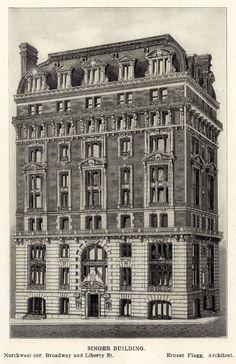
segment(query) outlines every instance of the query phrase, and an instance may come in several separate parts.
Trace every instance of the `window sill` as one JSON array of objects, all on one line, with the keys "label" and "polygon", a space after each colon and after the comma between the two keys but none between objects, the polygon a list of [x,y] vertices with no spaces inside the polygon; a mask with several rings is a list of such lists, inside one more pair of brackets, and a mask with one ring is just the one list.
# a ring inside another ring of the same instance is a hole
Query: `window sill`
[{"label": "window sill", "polygon": [[29,286],[28,284],[28,289],[36,289],[34,290],[42,289],[46,289],[46,284],[30,284]]}]

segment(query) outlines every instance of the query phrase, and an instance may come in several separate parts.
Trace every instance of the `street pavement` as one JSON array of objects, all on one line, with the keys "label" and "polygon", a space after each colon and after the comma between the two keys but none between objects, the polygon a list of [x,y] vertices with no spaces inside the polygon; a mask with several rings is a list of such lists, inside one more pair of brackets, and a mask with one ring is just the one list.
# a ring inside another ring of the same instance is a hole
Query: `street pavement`
[{"label": "street pavement", "polygon": [[76,337],[85,338],[125,338],[176,337],[226,337],[226,320],[224,316],[215,317],[205,318],[194,320],[171,320],[167,321],[137,320],[100,320],[76,320],[70,319],[62,321],[49,320],[49,319],[38,321],[24,322],[17,320],[11,320],[11,338],[72,338]]}]

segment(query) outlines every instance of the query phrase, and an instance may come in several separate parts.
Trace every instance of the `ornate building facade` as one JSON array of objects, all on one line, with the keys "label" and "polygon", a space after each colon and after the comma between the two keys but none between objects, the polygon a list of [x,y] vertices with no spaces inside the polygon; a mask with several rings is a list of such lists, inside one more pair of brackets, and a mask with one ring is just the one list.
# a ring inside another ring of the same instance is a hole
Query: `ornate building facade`
[{"label": "ornate building facade", "polygon": [[20,45],[22,75],[15,98],[18,114],[12,119],[16,132],[17,188],[16,232],[15,237],[16,261],[16,317],[47,317],[116,318],[120,317],[161,319],[201,317],[219,309],[219,244],[221,236],[218,230],[217,181],[217,164],[218,136],[223,126],[217,118],[218,105],[213,86],[214,76],[211,70],[211,58],[209,54],[188,56],[183,48],[168,34],[143,39],[50,54],[45,62],[37,65],[38,50],[26,42]]}]

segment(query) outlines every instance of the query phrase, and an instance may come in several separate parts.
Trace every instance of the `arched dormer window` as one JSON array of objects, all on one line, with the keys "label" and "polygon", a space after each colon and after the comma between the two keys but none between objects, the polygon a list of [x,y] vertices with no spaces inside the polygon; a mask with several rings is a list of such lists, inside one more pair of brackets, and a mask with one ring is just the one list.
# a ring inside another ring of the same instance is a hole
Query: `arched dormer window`
[{"label": "arched dormer window", "polygon": [[118,59],[119,73],[119,80],[129,80],[134,78],[134,69],[135,59],[127,56],[124,56]]},{"label": "arched dormer window", "polygon": [[85,85],[94,84],[99,84],[104,83],[108,81],[108,79],[105,75],[105,73],[106,63],[103,62],[99,60],[90,60],[88,61],[84,62],[82,66],[84,70],[85,74],[84,79],[84,83]]},{"label": "arched dormer window", "polygon": [[30,92],[36,92],[46,90],[50,87],[47,84],[47,78],[48,72],[44,70],[40,70],[36,68],[33,68],[29,73],[26,78],[27,80],[27,91]]},{"label": "arched dormer window", "polygon": [[60,89],[70,88],[71,86],[71,77],[73,69],[74,68],[67,68],[62,66],[57,69],[57,88]]},{"label": "arched dormer window", "polygon": [[175,71],[175,68],[173,67],[172,60],[174,53],[174,52],[168,49],[158,48],[157,48],[146,55],[147,61],[148,59],[149,66],[147,75],[152,76],[156,76],[170,73]]}]

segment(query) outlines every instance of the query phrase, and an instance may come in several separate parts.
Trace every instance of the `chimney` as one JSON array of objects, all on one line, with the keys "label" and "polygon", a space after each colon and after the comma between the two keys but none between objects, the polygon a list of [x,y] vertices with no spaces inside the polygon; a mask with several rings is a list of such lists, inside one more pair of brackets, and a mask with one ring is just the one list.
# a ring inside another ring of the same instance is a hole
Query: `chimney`
[{"label": "chimney", "polygon": [[26,71],[35,66],[37,66],[38,54],[38,50],[34,47],[28,43],[24,42],[26,43],[22,43],[19,45],[21,58],[21,76],[23,76]]}]

